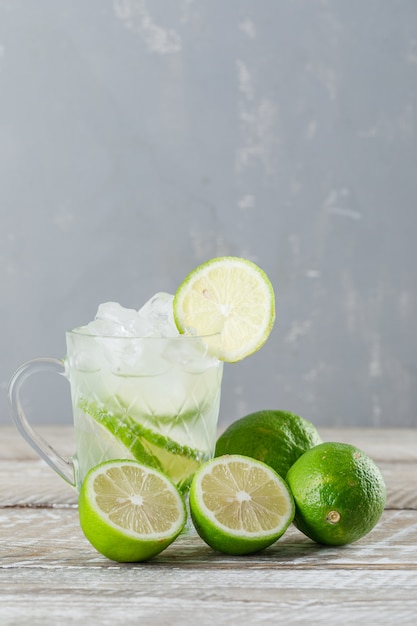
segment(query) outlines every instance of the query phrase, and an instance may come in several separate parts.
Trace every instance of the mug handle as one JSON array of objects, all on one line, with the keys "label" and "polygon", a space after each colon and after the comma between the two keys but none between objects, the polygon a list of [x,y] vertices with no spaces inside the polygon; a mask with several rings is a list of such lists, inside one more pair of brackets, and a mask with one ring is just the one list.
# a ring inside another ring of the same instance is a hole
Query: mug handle
[{"label": "mug handle", "polygon": [[60,476],[73,487],[76,487],[74,462],[71,458],[62,456],[38,433],[32,428],[27,419],[21,401],[21,389],[26,380],[33,374],[48,371],[63,374],[65,373],[65,367],[63,361],[53,358],[36,358],[25,363],[18,368],[11,379],[9,386],[9,405],[10,413],[20,433],[23,437],[39,455]]}]

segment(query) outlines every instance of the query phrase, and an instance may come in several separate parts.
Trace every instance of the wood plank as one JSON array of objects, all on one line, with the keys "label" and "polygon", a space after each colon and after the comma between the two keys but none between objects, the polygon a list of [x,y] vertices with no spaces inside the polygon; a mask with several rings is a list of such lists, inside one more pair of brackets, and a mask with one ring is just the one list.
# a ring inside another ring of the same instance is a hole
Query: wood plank
[{"label": "wood plank", "polygon": [[[0,426],[0,460],[34,460],[39,458],[37,454],[20,434],[16,427],[12,426]],[[65,456],[71,456],[75,450],[75,444],[74,431],[72,426],[39,425],[35,427],[38,433],[42,436],[61,454]]]},{"label": "wood plank", "polygon": [[352,444],[360,448],[378,463],[383,462],[397,461],[402,463],[406,462],[417,463],[417,428],[404,428],[400,429],[390,428],[326,428],[318,427],[319,432],[324,441],[338,441]]},{"label": "wood plank", "polygon": [[[332,428],[318,427],[320,434],[325,441],[339,441],[353,444],[361,448],[377,462],[382,461],[417,462],[417,428],[392,429],[388,428]],[[36,454],[25,440],[20,435],[15,426],[0,426],[0,459],[33,459],[38,458]],[[68,456],[74,453],[75,448],[73,426],[42,425],[36,427],[39,433],[43,436],[61,453]]]},{"label": "wood plank", "polygon": [[[26,505],[39,506],[62,506],[77,503],[77,497],[75,490],[53,472],[51,468],[41,460],[15,461],[11,459],[4,461],[0,461],[0,506]],[[386,508],[397,509],[417,509],[417,464],[394,462],[388,463],[379,461],[379,466],[387,486],[387,499]]]},{"label": "wood plank", "polygon": [[[183,586],[172,591],[163,580],[153,584],[152,588],[164,585],[164,594],[155,596],[152,589],[143,588],[140,580],[123,592],[118,585],[112,590],[93,593],[89,590],[61,588],[52,594],[47,588],[38,593],[23,594],[18,602],[13,594],[0,597],[0,612],[3,626],[41,626],[60,623],[69,624],[87,623],[92,625],[109,626],[116,624],[151,624],[155,626],[171,626],[197,623],[202,626],[228,626],[240,623],[249,626],[263,624],[312,624],[333,623],[335,616],[339,624],[415,625],[417,602],[410,588],[417,580],[412,576],[404,575],[403,580],[408,593],[392,598],[390,586],[375,594],[369,589],[366,579],[362,577],[363,590],[352,590],[349,586],[343,591],[324,592],[328,578],[319,576],[311,588],[284,588],[276,581],[277,589],[267,597],[261,592],[256,592],[257,576],[252,580],[253,584],[242,591],[227,586],[226,580],[214,588],[200,580],[183,580]],[[192,584],[192,597],[183,590]],[[299,575],[297,582],[303,584],[304,575]],[[377,584],[382,585],[385,581],[380,580]]]},{"label": "wood plank", "polygon": [[106,626],[120,621],[124,623],[183,624],[198,622],[203,625],[278,623],[318,623],[335,615],[340,623],[414,624],[417,607],[417,565],[416,561],[417,511],[385,512],[381,524],[363,540],[343,548],[323,548],[306,539],[294,527],[276,544],[262,553],[245,557],[232,557],[214,552],[197,537],[182,537],[159,556],[147,563],[135,564],[114,563],[97,554],[84,538],[78,525],[77,513],[75,508],[51,510],[28,509],[24,510],[4,509],[0,515],[0,615],[2,624],[37,625],[56,622],[77,623],[88,618],[88,623]]},{"label": "wood plank", "polygon": [[19,506],[36,506],[53,507],[77,504],[77,494],[74,488],[61,478],[41,459],[22,461],[9,460],[0,461],[0,507]]},{"label": "wood plank", "polygon": [[15,590],[9,585],[4,588],[0,597],[0,614],[3,625],[35,626],[49,624],[87,624],[106,626],[117,624],[151,624],[155,626],[196,624],[203,626],[243,624],[247,626],[262,624],[319,624],[323,623],[358,624],[415,624],[417,604],[415,593],[417,579],[416,572],[397,572],[390,578],[375,573],[334,571],[304,572],[286,572],[285,576],[279,577],[264,572],[239,570],[227,575],[216,576],[203,572],[179,572],[168,579],[165,571],[131,570],[92,572],[88,582],[77,571],[59,572],[60,584],[46,572],[39,572],[37,581],[16,598]]},{"label": "wood plank", "polygon": [[378,465],[380,469],[387,487],[387,500],[385,509],[413,509],[417,510],[417,464],[395,462],[387,463],[379,460]]},{"label": "wood plank", "polygon": [[[371,533],[352,545],[341,547],[323,547],[304,537],[293,525],[281,539],[268,549],[256,555],[234,557],[217,553],[209,547],[195,534],[181,537],[152,561],[153,565],[172,567],[209,569],[213,567],[224,569],[247,568],[276,570],[314,568],[379,569],[384,570],[409,568],[417,571],[416,547],[417,543],[417,511],[385,511],[379,523]],[[0,509],[0,570],[14,570],[44,568],[54,569],[73,568],[106,568],[114,566],[112,562],[99,555],[85,539],[79,526],[77,507],[59,509]]]}]

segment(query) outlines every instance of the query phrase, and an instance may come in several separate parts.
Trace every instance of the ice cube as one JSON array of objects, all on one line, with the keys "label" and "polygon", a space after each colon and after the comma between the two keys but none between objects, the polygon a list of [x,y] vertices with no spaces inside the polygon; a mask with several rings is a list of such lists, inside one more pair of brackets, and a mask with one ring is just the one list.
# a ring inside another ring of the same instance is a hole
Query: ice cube
[{"label": "ice cube", "polygon": [[179,340],[175,337],[171,341],[167,342],[162,354],[163,358],[172,364],[183,368],[187,370],[191,369],[204,371],[208,366],[210,360],[207,356],[207,350],[206,348],[199,338],[187,337]]},{"label": "ice cube", "polygon": [[119,331],[118,327],[112,322],[104,320],[96,320],[88,323],[88,324],[77,329],[80,333],[89,335],[102,336],[115,336]]},{"label": "ice cube", "polygon": [[[173,312],[173,295],[161,292],[156,294],[138,311],[126,308],[115,302],[106,302],[99,305],[95,319],[78,330],[82,333],[94,336],[94,343],[89,342],[88,366],[90,370],[97,362],[101,368],[122,376],[133,375],[160,374],[173,366],[171,362],[162,355],[166,342],[160,343],[157,338],[178,337],[179,333],[175,324]],[[152,338],[151,343],[145,338]]]},{"label": "ice cube", "polygon": [[104,322],[111,331],[111,336],[134,336],[138,331],[138,313],[133,309],[126,308],[115,302],[107,302],[99,305],[95,320],[92,325],[96,324],[99,329],[101,329],[100,322]]},{"label": "ice cube", "polygon": [[173,295],[165,292],[158,292],[153,296],[139,309],[138,314],[140,320],[147,325],[148,329],[147,335],[152,336],[168,337],[177,336],[179,333],[174,320],[173,309]]}]

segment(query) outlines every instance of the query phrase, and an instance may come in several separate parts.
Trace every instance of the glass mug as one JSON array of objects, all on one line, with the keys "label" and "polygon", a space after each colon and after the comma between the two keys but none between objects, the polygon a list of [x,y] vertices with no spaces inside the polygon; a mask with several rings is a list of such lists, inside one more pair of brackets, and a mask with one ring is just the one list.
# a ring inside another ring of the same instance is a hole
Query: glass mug
[{"label": "glass mug", "polygon": [[[9,385],[9,399],[10,413],[21,434],[34,449],[58,474],[78,491],[86,474],[90,468],[104,461],[114,459],[134,459],[161,470],[184,492],[188,490],[192,477],[199,465],[213,456],[218,422],[223,364],[209,354],[208,344],[215,342],[215,336],[205,338],[183,335],[172,337],[131,337],[90,335],[80,328],[66,333],[67,355],[63,360],[52,358],[38,358],[24,363],[14,374]],[[34,374],[43,371],[51,371],[65,376],[70,383],[75,432],[76,452],[72,457],[63,457],[30,425],[23,410],[22,397],[25,381]]]}]

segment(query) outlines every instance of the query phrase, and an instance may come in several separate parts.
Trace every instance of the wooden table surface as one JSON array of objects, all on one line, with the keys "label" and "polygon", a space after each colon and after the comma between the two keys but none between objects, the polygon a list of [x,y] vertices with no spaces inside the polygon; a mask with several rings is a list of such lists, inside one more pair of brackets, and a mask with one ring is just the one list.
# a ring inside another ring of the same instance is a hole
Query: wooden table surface
[{"label": "wooden table surface", "polygon": [[[362,540],[346,547],[321,547],[306,538],[292,526],[278,542],[262,553],[243,557],[233,557],[217,553],[204,544],[198,536],[181,537],[155,559],[146,563],[120,564],[105,559],[90,546],[79,528],[76,493],[40,460],[12,426],[0,427],[0,625],[91,624],[196,625],[203,626],[277,624],[417,624],[417,429],[352,430],[346,429],[319,429],[324,440],[345,441],[359,446],[378,463],[386,481],[388,493],[386,509],[377,527]],[[68,427],[44,427],[39,429],[62,453],[71,454],[73,450],[72,430]]]}]

